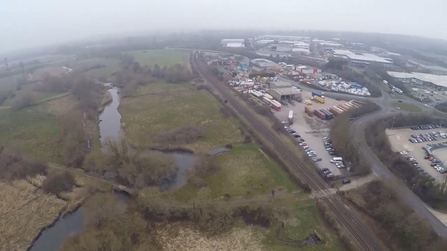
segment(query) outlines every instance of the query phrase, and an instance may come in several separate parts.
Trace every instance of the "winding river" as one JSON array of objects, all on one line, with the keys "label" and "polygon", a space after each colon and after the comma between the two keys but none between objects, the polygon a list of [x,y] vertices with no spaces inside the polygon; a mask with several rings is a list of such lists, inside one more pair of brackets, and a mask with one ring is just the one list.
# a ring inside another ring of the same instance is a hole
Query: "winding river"
[{"label": "winding river", "polygon": [[[30,248],[27,249],[30,251],[56,251],[70,234],[81,231],[83,227],[83,208],[81,207],[74,212],[59,218],[54,225],[43,231]],[[119,91],[117,87],[113,87],[108,90],[111,94],[113,99],[105,108],[103,112],[99,116],[100,139],[102,144],[109,139],[119,139],[123,134],[121,127],[121,115],[118,110],[118,108],[120,101]],[[174,157],[177,170],[175,177],[171,181],[167,181],[162,184],[160,188],[163,191],[168,191],[180,187],[186,183],[185,171],[194,166],[197,157],[190,153],[176,152],[168,152],[154,151],[158,154],[165,154]],[[116,196],[121,200],[127,201],[128,197],[120,193],[116,193]]]}]

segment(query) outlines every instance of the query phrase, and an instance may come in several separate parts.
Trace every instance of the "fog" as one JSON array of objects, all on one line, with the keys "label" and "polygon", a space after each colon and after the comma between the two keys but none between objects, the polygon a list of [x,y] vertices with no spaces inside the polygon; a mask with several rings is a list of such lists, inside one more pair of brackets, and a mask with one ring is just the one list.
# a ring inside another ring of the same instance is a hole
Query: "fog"
[{"label": "fog", "polygon": [[447,39],[447,30],[442,29],[447,18],[444,14],[447,3],[443,1],[428,0],[423,2],[415,0],[305,0],[279,0],[273,1],[245,0],[227,0],[223,1],[203,0],[80,0],[72,1],[50,0],[0,0],[0,52],[75,40],[129,32],[146,32],[156,30],[176,29],[185,31],[194,29],[213,28],[219,29],[226,28],[241,29],[245,28],[294,30],[301,29],[335,30],[392,33],[424,36],[429,37]]}]

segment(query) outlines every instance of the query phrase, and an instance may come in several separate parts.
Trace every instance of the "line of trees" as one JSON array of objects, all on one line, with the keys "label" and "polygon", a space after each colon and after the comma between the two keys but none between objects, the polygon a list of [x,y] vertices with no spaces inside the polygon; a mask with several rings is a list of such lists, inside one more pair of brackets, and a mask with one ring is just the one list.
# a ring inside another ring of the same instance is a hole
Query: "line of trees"
[{"label": "line of trees", "polygon": [[[358,191],[363,202],[358,205],[358,199],[351,200],[359,209],[371,217],[387,230],[386,233],[379,232],[379,235],[389,246],[398,245],[398,250],[428,250],[439,251],[444,250],[447,244],[447,240],[440,238],[433,230],[428,223],[423,220],[417,213],[400,201],[393,190],[380,181],[372,181]],[[348,200],[351,197],[347,196]]]},{"label": "line of trees", "polygon": [[447,204],[447,194],[445,184],[440,184],[436,183],[426,176],[420,174],[411,163],[406,160],[398,153],[392,151],[391,145],[385,132],[385,129],[392,126],[396,127],[435,123],[436,124],[440,123],[442,119],[436,119],[428,115],[398,115],[398,116],[382,119],[374,122],[367,126],[366,131],[368,132],[365,136],[368,144],[384,164],[398,177],[405,181],[406,185],[425,202],[434,208],[446,208]]},{"label": "line of trees", "polygon": [[358,151],[358,147],[353,141],[349,130],[350,122],[351,118],[356,118],[375,111],[379,110],[381,108],[376,104],[371,102],[367,102],[359,108],[343,113],[335,118],[331,124],[330,131],[330,137],[332,141],[333,147],[338,153],[341,156],[350,163],[351,172],[357,175],[365,175],[370,173],[370,167],[364,162],[362,162]]}]

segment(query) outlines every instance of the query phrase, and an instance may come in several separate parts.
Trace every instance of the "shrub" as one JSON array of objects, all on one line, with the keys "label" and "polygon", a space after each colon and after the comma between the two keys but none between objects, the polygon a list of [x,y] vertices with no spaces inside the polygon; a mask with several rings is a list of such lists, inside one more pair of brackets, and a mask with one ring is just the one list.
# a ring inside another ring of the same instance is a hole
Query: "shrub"
[{"label": "shrub", "polygon": [[17,98],[13,103],[11,108],[14,110],[17,110],[28,107],[36,103],[36,97],[33,95],[29,93],[27,93],[22,96],[18,97]]},{"label": "shrub", "polygon": [[49,174],[42,184],[42,190],[46,193],[48,193],[56,195],[60,194],[62,192],[68,192],[72,190],[73,186],[75,186],[75,180],[73,176],[69,172],[65,171],[58,171]]}]

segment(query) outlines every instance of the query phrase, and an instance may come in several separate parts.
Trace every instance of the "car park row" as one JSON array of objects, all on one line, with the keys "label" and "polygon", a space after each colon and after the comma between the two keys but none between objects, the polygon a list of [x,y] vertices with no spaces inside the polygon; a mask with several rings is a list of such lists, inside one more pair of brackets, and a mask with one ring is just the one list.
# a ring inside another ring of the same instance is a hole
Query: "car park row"
[{"label": "car park row", "polygon": [[447,138],[447,134],[441,131],[439,132],[433,132],[435,131],[427,133],[421,134],[415,134],[411,135],[411,138],[409,138],[409,141],[413,143],[418,143],[432,141],[437,141],[437,139],[442,138],[446,139]]},{"label": "car park row", "polygon": [[438,128],[442,127],[439,125],[428,124],[430,125],[421,125],[409,127],[413,130],[426,130]]}]

